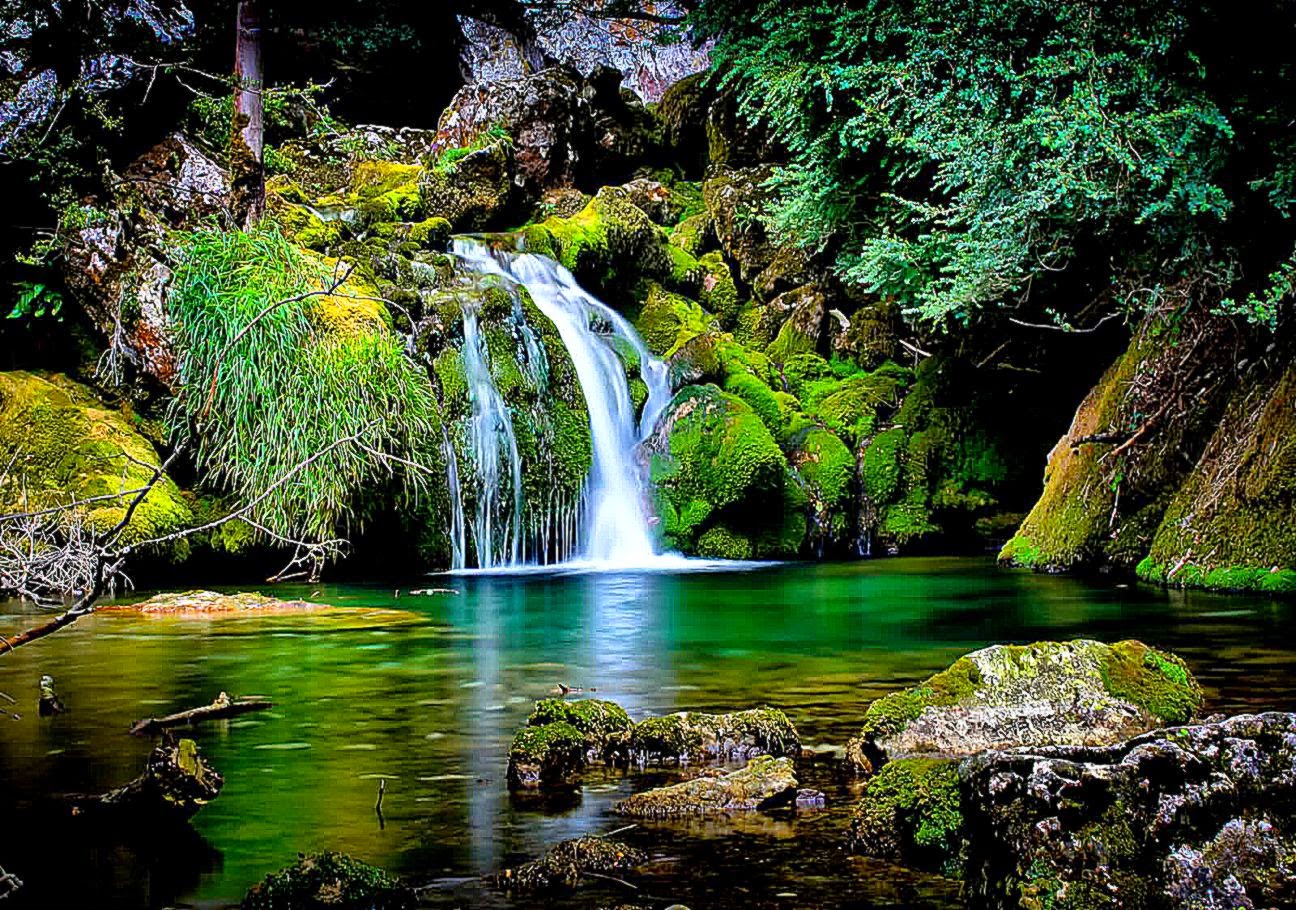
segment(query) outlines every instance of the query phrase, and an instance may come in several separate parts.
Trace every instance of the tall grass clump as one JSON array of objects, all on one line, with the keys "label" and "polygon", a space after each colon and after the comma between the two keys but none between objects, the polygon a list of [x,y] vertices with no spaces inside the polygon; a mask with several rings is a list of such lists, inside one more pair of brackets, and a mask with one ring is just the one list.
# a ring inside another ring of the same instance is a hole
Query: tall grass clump
[{"label": "tall grass clump", "polygon": [[271,228],[242,233],[206,228],[182,235],[168,307],[179,352],[179,392],[169,413],[169,432],[195,446],[197,465],[209,482],[230,488],[245,505],[258,500],[250,519],[267,536],[315,542],[336,538],[364,521],[366,493],[388,491],[394,478],[403,496],[416,493],[430,472],[440,473],[434,439],[440,439],[436,402],[426,374],[405,356],[400,338],[380,323],[346,327],[318,318],[324,307],[348,303],[349,284],[324,294],[334,283],[333,272],[323,261],[309,257]]}]

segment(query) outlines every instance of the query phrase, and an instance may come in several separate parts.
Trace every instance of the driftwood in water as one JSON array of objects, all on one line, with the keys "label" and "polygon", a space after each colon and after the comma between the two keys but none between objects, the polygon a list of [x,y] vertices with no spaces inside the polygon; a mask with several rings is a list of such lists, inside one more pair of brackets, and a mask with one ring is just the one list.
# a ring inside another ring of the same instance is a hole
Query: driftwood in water
[{"label": "driftwood in water", "polygon": [[148,735],[170,727],[195,724],[202,721],[231,718],[246,713],[269,709],[273,706],[272,702],[263,699],[249,698],[231,699],[227,693],[222,692],[211,704],[194,708],[157,718],[147,718],[134,723],[129,731],[131,735]]},{"label": "driftwood in water", "polygon": [[97,795],[73,795],[65,798],[72,816],[125,816],[143,823],[159,821],[185,822],[217,795],[223,786],[223,777],[206,763],[193,740],[183,739],[176,742],[168,736],[149,756],[143,773],[122,787]]}]

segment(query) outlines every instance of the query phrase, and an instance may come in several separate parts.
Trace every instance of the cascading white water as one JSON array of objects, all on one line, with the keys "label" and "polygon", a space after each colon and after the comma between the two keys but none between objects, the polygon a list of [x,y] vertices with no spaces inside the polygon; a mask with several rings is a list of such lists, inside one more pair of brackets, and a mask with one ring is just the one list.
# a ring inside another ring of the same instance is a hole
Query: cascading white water
[{"label": "cascading white water", "polygon": [[523,495],[521,462],[509,409],[496,387],[490,372],[484,342],[479,329],[477,311],[467,296],[463,306],[463,331],[462,364],[472,409],[470,424],[470,447],[474,459],[475,511],[471,521],[465,522],[458,466],[451,446],[448,454],[450,478],[457,514],[452,517],[452,546],[454,563],[459,569],[466,565],[465,524],[471,532],[479,568],[487,569],[519,563],[522,534]]},{"label": "cascading white water", "polygon": [[[616,312],[580,288],[571,273],[552,260],[531,254],[496,252],[480,242],[460,238],[454,242],[454,252],[471,270],[497,276],[526,288],[539,310],[555,324],[573,361],[589,413],[593,460],[586,490],[580,538],[573,554],[577,560],[613,567],[648,567],[659,560],[649,520],[646,479],[636,457],[635,448],[649,434],[671,398],[667,366],[650,353],[631,325]],[[635,351],[649,395],[637,426],[623,363],[613,344],[618,340]]]}]

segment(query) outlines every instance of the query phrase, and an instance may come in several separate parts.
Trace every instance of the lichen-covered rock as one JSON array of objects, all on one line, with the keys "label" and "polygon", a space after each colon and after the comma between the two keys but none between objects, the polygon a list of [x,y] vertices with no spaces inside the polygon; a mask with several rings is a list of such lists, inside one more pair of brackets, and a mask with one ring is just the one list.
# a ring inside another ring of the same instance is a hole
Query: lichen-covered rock
[{"label": "lichen-covered rock", "polygon": [[429,215],[446,219],[456,231],[465,232],[481,231],[493,226],[496,221],[503,217],[513,197],[514,151],[512,142],[507,138],[498,138],[459,157],[443,153],[440,159],[421,175],[419,186],[423,208]]},{"label": "lichen-covered rock", "polygon": [[1293,860],[1296,842],[1296,715],[1272,713],[1234,717],[1217,723],[1157,730],[1117,745],[1100,748],[1066,747],[988,753],[965,762],[959,773],[968,852],[964,873],[970,905],[995,910],[1090,910],[1094,908],[1228,910],[1289,906],[1296,894]]},{"label": "lichen-covered rock", "polygon": [[612,749],[623,749],[634,725],[626,711],[614,702],[596,699],[567,700],[563,699],[546,699],[535,703],[533,712],[528,719],[528,726],[536,727],[556,723],[567,723],[584,735],[588,754],[603,757]]},{"label": "lichen-covered rock", "polygon": [[296,863],[268,876],[249,890],[240,905],[245,910],[408,910],[417,904],[415,893],[383,870],[341,853],[326,852],[317,854],[302,855]]},{"label": "lichen-covered rock", "polygon": [[[45,376],[19,371],[0,374],[0,457],[7,469],[0,477],[0,513],[62,507],[76,500],[86,504],[67,513],[67,521],[79,520],[100,533],[119,524],[136,493],[153,477],[149,465],[160,465],[163,459],[122,412],[107,407],[87,388],[59,374]],[[129,545],[179,530],[193,522],[192,510],[173,481],[165,475],[140,503],[120,539]],[[176,556],[184,555],[182,547],[167,551]]]},{"label": "lichen-covered rock", "polygon": [[587,836],[561,842],[548,850],[542,857],[514,868],[505,869],[491,876],[490,881],[498,888],[509,891],[530,892],[576,888],[588,876],[621,875],[645,864],[649,858],[645,852],[629,845],[603,837]]},{"label": "lichen-covered rock", "polygon": [[161,217],[171,227],[192,227],[226,211],[230,190],[228,177],[223,168],[209,158],[187,137],[180,133],[173,133],[133,162],[122,174],[121,199],[128,198]]},{"label": "lichen-covered rock", "polygon": [[765,186],[773,172],[767,168],[748,168],[722,172],[706,180],[703,187],[703,195],[706,208],[711,217],[714,231],[723,250],[738,266],[742,281],[750,282],[773,262],[776,250],[760,219],[771,191]]},{"label": "lichen-covered rock", "polygon": [[754,758],[742,769],[728,773],[712,772],[669,786],[638,793],[616,804],[612,810],[619,815],[634,817],[662,818],[775,808],[794,803],[798,785],[790,759],[763,755]]},{"label": "lichen-covered rock", "polygon": [[764,754],[795,758],[800,755],[800,740],[795,728],[784,712],[775,708],[765,707],[719,715],[696,712],[684,712],[642,720],[634,726],[629,743],[629,757],[643,765],[677,761],[682,763],[714,760],[741,760]]},{"label": "lichen-covered rock", "polygon": [[1149,553],[1137,566],[1139,577],[1156,583],[1223,590],[1249,590],[1270,593],[1296,593],[1296,363],[1285,364],[1244,382],[1233,396],[1195,467],[1172,499],[1152,541]]},{"label": "lichen-covered rock", "polygon": [[1149,315],[1137,329],[1127,351],[1107,371],[1082,402],[1068,431],[1049,454],[1042,494],[1015,535],[1000,552],[1001,561],[1038,570],[1058,571],[1086,567],[1114,567],[1131,570],[1145,557],[1173,497],[1199,457],[1234,386],[1233,359],[1239,340],[1235,325],[1201,308],[1184,312]]},{"label": "lichen-covered rock", "polygon": [[1202,691],[1181,659],[1132,640],[1110,645],[1088,640],[1065,642],[1040,642],[1029,645],[995,645],[967,655],[918,686],[874,701],[868,708],[861,731],[847,746],[848,763],[862,774],[876,773],[885,763],[904,757],[923,756],[948,758],[1019,746],[1108,745],[1167,723],[1187,723],[1202,706]]},{"label": "lichen-covered rock", "polygon": [[822,290],[813,286],[805,286],[784,293],[770,303],[766,309],[770,313],[778,314],[779,327],[775,336],[766,349],[766,353],[777,363],[782,364],[796,355],[816,353],[823,354],[828,351],[828,300]]}]

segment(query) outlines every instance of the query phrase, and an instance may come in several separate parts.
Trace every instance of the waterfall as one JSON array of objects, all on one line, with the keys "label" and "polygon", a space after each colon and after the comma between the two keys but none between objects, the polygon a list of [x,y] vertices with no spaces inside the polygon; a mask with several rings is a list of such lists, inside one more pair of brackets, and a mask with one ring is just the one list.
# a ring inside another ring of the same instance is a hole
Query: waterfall
[{"label": "waterfall", "polygon": [[[646,479],[635,448],[652,430],[671,398],[667,365],[653,356],[630,324],[615,311],[580,288],[571,273],[550,259],[526,253],[495,252],[479,241],[456,239],[453,252],[470,270],[504,279],[509,284],[526,288],[538,309],[555,325],[573,362],[589,414],[593,459],[577,517],[572,510],[546,508],[544,521],[559,523],[558,532],[574,538],[559,556],[612,567],[644,567],[659,560],[650,521]],[[472,440],[475,452],[485,445],[487,460],[502,450],[501,440],[512,435],[507,409],[492,385],[489,393],[481,389],[483,435]],[[623,364],[616,345],[626,345],[637,357],[648,397],[637,424]],[[514,441],[512,492],[517,499],[510,518],[514,536],[523,534],[520,472]],[[469,372],[469,313],[465,311],[465,373]],[[522,564],[514,542],[508,563]],[[475,429],[479,396],[475,390],[473,400]],[[546,553],[536,552],[533,557],[546,562]],[[539,536],[541,550],[547,546],[544,536]],[[472,327],[476,330],[476,313],[472,313]],[[481,568],[491,567],[479,559]]]}]

